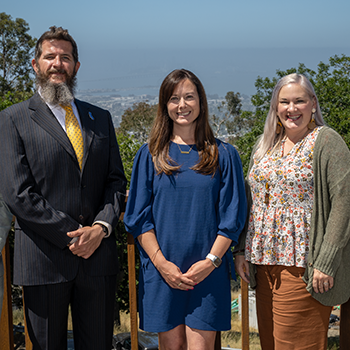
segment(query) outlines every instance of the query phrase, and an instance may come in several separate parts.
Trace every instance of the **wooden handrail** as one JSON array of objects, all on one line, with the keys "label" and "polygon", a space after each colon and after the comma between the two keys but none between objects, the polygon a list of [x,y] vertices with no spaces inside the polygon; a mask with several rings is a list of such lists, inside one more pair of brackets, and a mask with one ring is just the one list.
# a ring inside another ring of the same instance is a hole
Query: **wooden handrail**
[{"label": "wooden handrail", "polygon": [[[5,272],[4,277],[4,296],[1,320],[0,321],[0,350],[14,350],[13,330],[12,307],[11,289],[10,266],[9,242],[8,238],[6,244],[2,252]],[[131,330],[131,344],[132,350],[138,350],[138,328],[137,305],[135,262],[135,245],[133,237],[128,233],[127,241],[128,261],[129,283],[130,324]],[[242,318],[242,350],[249,350],[249,312],[248,287],[247,282],[241,281],[241,296],[242,308],[241,312]],[[341,335],[341,341],[345,344],[350,344],[350,333],[349,331],[350,321],[349,317],[350,313],[350,303],[348,302],[348,308],[342,308],[342,319],[343,325]],[[221,334],[219,331],[216,337],[215,350],[221,349]],[[31,350],[32,346],[26,330],[26,322],[25,321],[26,349]],[[123,219],[123,212],[120,219]]]},{"label": "wooden handrail", "polygon": [[[131,350],[138,350],[138,329],[137,306],[136,278],[135,259],[135,242],[132,235],[128,232],[127,237],[128,265],[129,287],[129,293],[130,315],[131,337]],[[217,332],[215,340],[215,345],[214,350],[221,350],[221,332]]]},{"label": "wooden handrail", "polygon": [[[11,287],[9,243],[7,238],[6,244],[2,252],[4,263],[5,274],[4,275],[4,296],[1,320],[0,323],[0,350],[14,350],[13,328],[12,307]],[[133,237],[128,233],[127,241],[128,261],[129,283],[130,324],[131,334],[131,346],[132,350],[138,350],[138,328],[137,305],[136,280],[135,265],[135,245]],[[243,307],[242,314],[242,345],[243,347],[243,339],[247,339],[244,343],[246,347],[241,349],[249,349],[249,327],[248,322],[249,324],[249,316],[243,316],[248,314],[248,302],[244,303],[243,300],[248,300],[248,289],[247,285],[244,281],[242,284],[242,303]],[[25,338],[26,350],[32,350],[32,344],[29,338],[26,326],[26,322],[24,318],[25,328]],[[215,344],[215,350],[221,349],[221,332],[217,332]]]},{"label": "wooden handrail", "polygon": [[7,237],[6,243],[2,251],[2,256],[4,264],[4,295],[2,308],[2,312],[0,322],[0,350],[14,350],[13,323],[12,305],[11,288],[10,260],[9,238]]},{"label": "wooden handrail", "polygon": [[137,307],[137,303],[136,280],[135,255],[135,243],[132,235],[129,232],[127,235],[127,241],[128,263],[129,288],[130,321],[131,341],[131,350],[138,350],[138,326]]},{"label": "wooden handrail", "polygon": [[[2,252],[4,263],[5,274],[4,275],[4,296],[1,320],[0,323],[0,350],[14,350],[13,330],[12,307],[10,268],[10,263],[9,244],[8,239]],[[136,280],[135,265],[135,245],[133,237],[128,233],[127,241],[129,281],[129,294],[130,314],[131,342],[132,350],[138,349],[138,328],[137,305]],[[242,349],[247,350],[249,349],[249,324],[248,287],[246,283],[242,281]],[[215,350],[221,349],[221,333],[217,332],[215,344]],[[31,350],[33,348],[27,332],[25,332],[25,342],[27,350]],[[26,329],[26,323],[24,319]]]},{"label": "wooden handrail", "polygon": [[249,350],[249,303],[248,284],[242,278],[241,281],[241,336],[242,350]]}]

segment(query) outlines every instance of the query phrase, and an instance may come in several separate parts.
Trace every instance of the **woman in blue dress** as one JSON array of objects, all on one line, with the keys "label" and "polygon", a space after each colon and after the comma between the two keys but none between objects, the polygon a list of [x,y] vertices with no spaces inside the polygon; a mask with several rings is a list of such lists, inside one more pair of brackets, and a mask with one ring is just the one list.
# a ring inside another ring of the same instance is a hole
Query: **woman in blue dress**
[{"label": "woman in blue dress", "polygon": [[158,112],[149,139],[149,143],[142,146],[135,157],[128,201],[124,218],[125,226],[138,242],[141,259],[139,294],[140,327],[146,331],[158,332],[160,349],[214,349],[216,331],[230,330],[230,273],[232,258],[230,247],[236,244],[246,218],[246,201],[241,162],[235,147],[215,139],[209,124],[207,100],[202,84],[192,72],[182,69],[171,72],[164,80],[160,88]]}]

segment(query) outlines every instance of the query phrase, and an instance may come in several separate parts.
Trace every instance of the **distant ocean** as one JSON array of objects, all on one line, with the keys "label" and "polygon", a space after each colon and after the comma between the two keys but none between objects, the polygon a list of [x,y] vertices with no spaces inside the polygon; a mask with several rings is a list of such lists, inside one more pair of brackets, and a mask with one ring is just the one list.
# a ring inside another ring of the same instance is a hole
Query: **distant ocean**
[{"label": "distant ocean", "polygon": [[159,87],[145,86],[143,87],[118,88],[110,89],[93,89],[79,90],[77,91],[77,95],[89,96],[112,96],[119,95],[124,97],[129,96],[136,96],[145,95],[158,96],[159,91]]}]

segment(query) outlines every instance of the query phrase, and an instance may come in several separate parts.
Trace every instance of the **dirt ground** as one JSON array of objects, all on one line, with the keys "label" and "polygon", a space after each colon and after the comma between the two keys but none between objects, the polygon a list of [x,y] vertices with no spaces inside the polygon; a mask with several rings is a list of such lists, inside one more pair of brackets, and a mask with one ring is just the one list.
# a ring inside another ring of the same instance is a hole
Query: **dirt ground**
[{"label": "dirt ground", "polygon": [[[339,321],[332,324],[330,324],[330,327],[328,331],[328,337],[339,337],[339,331],[340,323]],[[333,310],[332,313],[333,314],[339,317],[340,317],[340,311],[339,309],[337,310]]]},{"label": "dirt ground", "polygon": [[[14,349],[17,350],[25,350],[25,338],[23,333],[19,333],[14,336],[14,341],[15,345]],[[334,324],[330,325],[330,327],[328,331],[328,337],[331,338],[339,338],[339,322],[335,322]],[[335,310],[331,313],[339,316],[340,312],[339,310]]]}]

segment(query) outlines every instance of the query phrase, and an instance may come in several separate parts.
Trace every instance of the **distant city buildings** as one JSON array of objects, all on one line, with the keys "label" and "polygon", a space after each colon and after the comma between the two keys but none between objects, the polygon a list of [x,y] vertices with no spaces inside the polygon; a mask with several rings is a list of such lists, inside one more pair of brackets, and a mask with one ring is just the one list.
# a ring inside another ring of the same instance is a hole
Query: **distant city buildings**
[{"label": "distant city buildings", "polygon": [[[158,96],[146,94],[138,95],[131,94],[127,96],[121,96],[116,90],[101,89],[99,90],[84,90],[80,91],[76,94],[77,98],[88,102],[108,110],[111,113],[114,126],[118,127],[121,121],[121,117],[126,109],[132,108],[135,103],[146,102],[151,105],[158,104]],[[212,114],[220,115],[217,108],[222,105],[222,103],[225,99],[216,95],[208,95],[208,101],[209,113]],[[250,101],[250,97],[246,95],[241,95],[242,99],[242,110],[254,110],[254,108]]]}]

